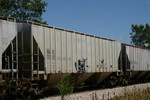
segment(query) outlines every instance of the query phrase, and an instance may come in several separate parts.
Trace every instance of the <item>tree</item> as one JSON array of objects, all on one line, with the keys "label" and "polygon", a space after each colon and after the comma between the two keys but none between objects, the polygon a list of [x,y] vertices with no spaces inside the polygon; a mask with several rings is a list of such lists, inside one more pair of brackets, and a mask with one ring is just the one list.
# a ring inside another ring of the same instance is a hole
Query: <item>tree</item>
[{"label": "tree", "polygon": [[58,84],[58,86],[57,86],[61,95],[62,100],[64,100],[64,96],[68,94],[71,94],[73,92],[74,86],[74,79],[71,74],[67,74],[69,75],[64,75],[61,80]]},{"label": "tree", "polygon": [[145,24],[145,26],[143,25],[133,25],[132,23],[132,32],[129,34],[132,36],[130,36],[132,40],[131,43],[132,43],[137,46],[145,47],[150,49],[150,25],[149,24]]},{"label": "tree", "polygon": [[47,4],[45,1],[39,0],[0,0],[0,16],[4,16],[17,18],[16,19],[17,21],[20,20],[18,21],[23,20],[28,20],[40,23],[46,24],[46,21],[43,21],[42,17],[41,17],[44,12],[46,11],[45,6],[46,8]]}]

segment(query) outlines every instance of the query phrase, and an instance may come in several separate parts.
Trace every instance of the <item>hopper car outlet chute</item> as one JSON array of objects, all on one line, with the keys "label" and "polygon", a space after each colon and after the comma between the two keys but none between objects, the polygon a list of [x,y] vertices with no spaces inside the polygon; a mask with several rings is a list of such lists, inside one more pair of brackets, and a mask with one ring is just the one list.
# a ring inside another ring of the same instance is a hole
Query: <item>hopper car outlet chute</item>
[{"label": "hopper car outlet chute", "polygon": [[[17,46],[16,42],[17,44],[16,40],[17,42],[16,34],[17,36],[17,26],[15,22],[8,21],[4,20],[0,20],[0,73],[3,73],[3,77],[1,75],[1,79],[2,81],[2,77],[4,81],[8,77],[12,79],[14,75],[17,79],[18,76],[17,73],[18,73],[17,54],[17,48],[19,48],[15,46]],[[9,20],[16,21],[12,19],[11,19]]]}]

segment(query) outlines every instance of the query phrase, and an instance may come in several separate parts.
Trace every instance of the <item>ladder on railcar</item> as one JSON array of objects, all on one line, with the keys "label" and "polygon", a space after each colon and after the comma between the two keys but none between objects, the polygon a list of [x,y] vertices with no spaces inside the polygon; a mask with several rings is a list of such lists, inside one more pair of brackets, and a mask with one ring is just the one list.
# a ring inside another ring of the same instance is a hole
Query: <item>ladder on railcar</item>
[{"label": "ladder on railcar", "polygon": [[[30,78],[31,80],[36,79],[40,78],[39,77],[39,54],[22,54],[22,79],[26,79]],[[27,57],[31,57],[29,58],[32,60],[28,61],[23,60]],[[27,66],[28,64],[30,67],[31,68],[26,68]],[[26,75],[29,74],[29,76]]]},{"label": "ladder on railcar", "polygon": [[31,48],[30,52],[26,53],[24,53],[24,47],[23,38],[24,40],[23,35],[23,31],[22,33],[22,42],[21,40],[22,44],[21,42],[22,48],[21,46],[22,53],[20,54],[21,60],[22,66],[21,64],[21,68],[22,74],[21,72],[22,76],[22,80],[23,79],[38,80],[39,78],[39,61],[40,63],[39,58],[39,48],[37,44],[34,44],[32,39],[31,38],[30,50]]},{"label": "ladder on railcar", "polygon": [[37,45],[37,53],[35,54],[33,54],[33,77],[32,75],[33,79],[39,79],[39,49]]},{"label": "ladder on railcar", "polygon": [[17,37],[14,37],[16,38],[12,41],[11,42],[11,72],[12,76],[11,74],[13,80],[18,80],[18,48]]}]

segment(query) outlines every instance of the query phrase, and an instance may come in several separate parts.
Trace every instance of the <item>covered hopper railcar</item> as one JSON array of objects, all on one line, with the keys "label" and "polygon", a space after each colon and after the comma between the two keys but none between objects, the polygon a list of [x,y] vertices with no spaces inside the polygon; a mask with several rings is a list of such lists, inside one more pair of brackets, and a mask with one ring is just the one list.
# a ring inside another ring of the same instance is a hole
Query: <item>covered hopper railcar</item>
[{"label": "covered hopper railcar", "polygon": [[127,77],[133,81],[148,81],[150,76],[149,71],[150,73],[150,50],[148,49],[146,49],[144,48],[131,45],[122,43],[122,69],[124,73],[124,75],[129,76]]},{"label": "covered hopper railcar", "polygon": [[[8,74],[3,73],[3,80],[7,79],[24,80],[32,81],[35,80],[46,80],[50,88],[55,87],[61,78],[65,74],[72,73],[72,74],[76,81],[77,86],[78,85],[83,82],[93,84],[99,84],[105,79],[112,74],[120,73],[118,60],[120,53],[121,49],[121,45],[118,41],[98,37],[91,35],[85,34],[78,32],[63,29],[40,24],[31,22],[22,22],[16,23],[5,20],[1,20],[1,21],[9,24],[7,25],[11,25],[16,28],[9,27],[9,29],[3,28],[3,22],[0,27],[2,29],[1,34],[6,34],[6,38],[11,33],[10,38],[7,42],[7,46],[3,47],[4,50],[0,53],[4,54],[1,61],[2,65],[0,67],[2,72],[6,70],[10,70]],[[11,30],[14,29],[14,34]],[[14,67],[8,67],[12,65]],[[7,66],[5,68],[2,66]]]},{"label": "covered hopper railcar", "polygon": [[[28,59],[31,58],[28,64],[24,64],[23,60],[19,62],[19,68],[22,68],[21,74],[21,78],[29,78],[32,80],[37,78],[38,79],[42,79],[47,80],[48,83],[50,87],[55,87],[56,84],[60,81],[61,77],[65,74],[72,73],[76,81],[77,85],[83,82],[98,84],[110,75],[110,74],[120,72],[118,68],[118,60],[121,48],[121,44],[119,42],[112,40],[98,37],[81,33],[63,29],[42,25],[36,23],[28,22],[23,22],[21,23],[17,23],[18,27],[18,47],[19,45],[18,52],[19,50],[18,55],[25,55],[30,54],[32,55],[28,55]],[[27,68],[28,71],[23,71],[24,68]],[[23,58],[17,58],[20,60]],[[28,75],[28,77],[25,76]],[[29,74],[26,73],[28,72]]]}]

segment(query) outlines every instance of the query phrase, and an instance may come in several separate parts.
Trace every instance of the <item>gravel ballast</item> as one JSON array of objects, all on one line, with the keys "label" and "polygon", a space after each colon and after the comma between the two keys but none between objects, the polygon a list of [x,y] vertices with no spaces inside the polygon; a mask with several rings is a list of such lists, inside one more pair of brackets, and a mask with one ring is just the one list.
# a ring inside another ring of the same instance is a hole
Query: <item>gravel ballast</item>
[{"label": "gravel ballast", "polygon": [[[117,96],[119,97],[120,96],[124,96],[125,93],[132,93],[136,91],[141,91],[145,90],[150,89],[150,83],[144,83],[142,84],[132,85],[121,87],[117,87],[109,89],[105,89],[97,90],[82,92],[78,93],[74,93],[70,95],[67,95],[65,98],[65,100],[106,100],[111,99]],[[59,96],[50,96],[52,97],[48,97],[40,99],[41,100],[61,100],[61,97]]]}]

